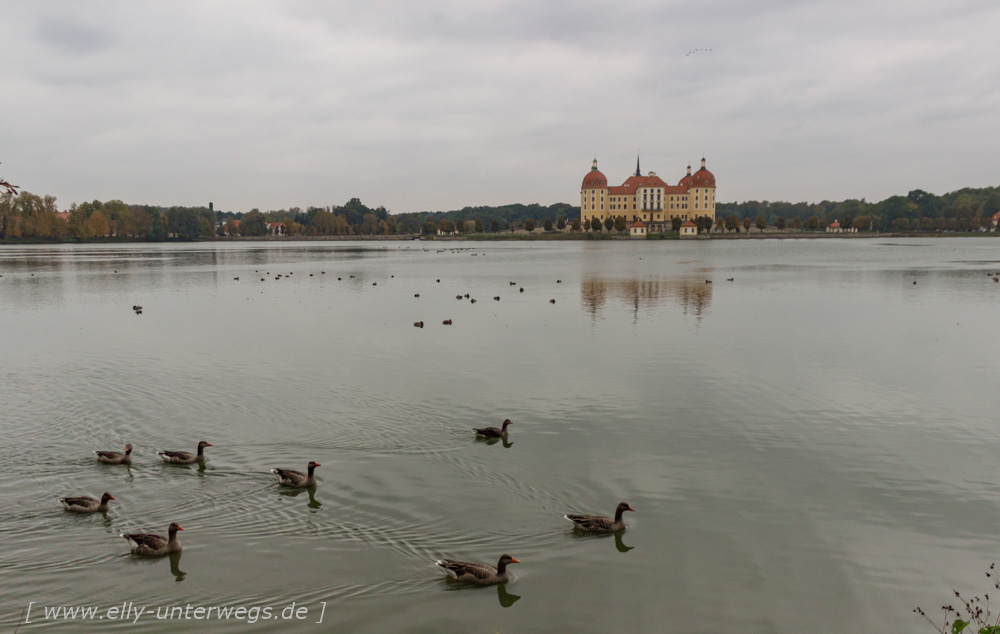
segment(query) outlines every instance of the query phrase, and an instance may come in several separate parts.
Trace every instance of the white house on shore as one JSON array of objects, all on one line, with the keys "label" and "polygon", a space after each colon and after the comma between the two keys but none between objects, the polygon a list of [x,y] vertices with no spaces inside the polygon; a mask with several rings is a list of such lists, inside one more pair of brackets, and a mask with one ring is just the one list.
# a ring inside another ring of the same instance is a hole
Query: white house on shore
[{"label": "white house on shore", "polygon": [[630,237],[633,239],[645,239],[647,234],[647,228],[641,219],[636,219],[632,224],[630,228]]}]

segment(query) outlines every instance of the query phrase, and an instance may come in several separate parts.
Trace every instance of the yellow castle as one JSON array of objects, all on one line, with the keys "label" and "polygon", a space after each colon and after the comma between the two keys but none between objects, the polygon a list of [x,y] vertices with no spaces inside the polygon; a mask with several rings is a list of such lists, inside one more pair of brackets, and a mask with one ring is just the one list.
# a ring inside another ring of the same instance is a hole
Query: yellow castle
[{"label": "yellow castle", "polygon": [[622,185],[609,187],[607,177],[598,169],[596,157],[590,171],[584,178],[581,190],[581,222],[588,220],[602,222],[608,217],[615,218],[622,216],[629,225],[640,219],[648,227],[649,232],[659,232],[671,229],[671,219],[677,217],[685,221],[707,216],[714,224],[716,205],[715,195],[716,187],[715,177],[706,167],[706,161],[702,157],[700,169],[692,175],[690,164],[685,175],[676,186],[669,185],[652,172],[642,176],[637,158],[636,171]]}]

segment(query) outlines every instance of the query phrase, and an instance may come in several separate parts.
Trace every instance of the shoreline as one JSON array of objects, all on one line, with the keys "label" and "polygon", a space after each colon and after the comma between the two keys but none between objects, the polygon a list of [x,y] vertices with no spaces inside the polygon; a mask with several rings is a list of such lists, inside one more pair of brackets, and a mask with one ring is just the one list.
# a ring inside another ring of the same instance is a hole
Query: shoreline
[{"label": "shoreline", "polygon": [[[953,232],[945,233],[927,232],[868,232],[846,233],[803,232],[723,233],[700,234],[693,237],[682,238],[675,234],[653,234],[641,239],[634,239],[628,235],[582,232],[529,233],[521,229],[515,233],[487,234],[435,235],[404,234],[394,235],[323,235],[301,236],[235,236],[204,238],[189,240],[168,239],[160,242],[165,243],[256,242],[292,242],[315,241],[323,242],[380,241],[515,241],[519,240],[536,241],[604,241],[696,241],[719,240],[821,239],[926,238],[960,238],[1000,236],[1000,232]],[[0,240],[0,246],[11,246],[41,244],[127,244],[156,243],[151,241],[120,238],[100,238],[81,240],[9,239]]]}]

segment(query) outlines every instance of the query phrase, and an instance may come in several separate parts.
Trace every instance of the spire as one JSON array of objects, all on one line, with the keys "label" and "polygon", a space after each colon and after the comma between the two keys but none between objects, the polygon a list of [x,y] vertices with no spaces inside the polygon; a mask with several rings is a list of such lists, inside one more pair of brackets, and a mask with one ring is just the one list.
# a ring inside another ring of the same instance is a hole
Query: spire
[{"label": "spire", "polygon": [[706,169],[706,159],[703,157],[701,160],[701,169]]},{"label": "spire", "polygon": [[636,176],[639,177],[641,176],[640,165],[639,160],[638,149],[637,151],[637,157]]}]

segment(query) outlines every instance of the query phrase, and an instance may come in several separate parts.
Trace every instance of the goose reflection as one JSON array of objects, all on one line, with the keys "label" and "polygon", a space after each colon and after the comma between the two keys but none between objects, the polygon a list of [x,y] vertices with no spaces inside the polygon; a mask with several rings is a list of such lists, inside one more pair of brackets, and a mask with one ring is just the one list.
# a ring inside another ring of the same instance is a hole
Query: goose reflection
[{"label": "goose reflection", "polygon": [[[442,580],[445,586],[447,591],[467,592],[473,592],[485,589],[481,586],[460,581],[449,577]],[[521,595],[512,594],[507,591],[508,583],[496,584],[497,595],[498,601],[501,607],[506,608],[510,607],[515,603],[522,598]]]},{"label": "goose reflection", "polygon": [[620,552],[624,553],[630,551],[635,547],[625,545],[623,541],[623,537],[624,531],[614,534],[616,549]]},{"label": "goose reflection", "polygon": [[498,601],[503,608],[511,607],[514,603],[521,599],[521,596],[508,593],[506,589],[507,584],[500,584],[495,587],[497,587]]},{"label": "goose reflection", "polygon": [[625,553],[635,548],[624,543],[623,538],[626,531],[621,531],[613,533],[586,533],[575,530],[571,530],[569,533],[570,538],[584,540],[602,540],[613,536],[616,550],[622,553]]},{"label": "goose reflection", "polygon": [[491,446],[497,444],[502,443],[504,448],[510,448],[514,443],[508,440],[507,436],[503,436],[501,437],[495,437],[489,438],[477,437],[476,440],[478,442],[484,443]]},{"label": "goose reflection", "polygon": [[315,486],[303,489],[283,489],[279,491],[279,494],[284,496],[293,498],[298,496],[307,492],[309,500],[307,506],[312,509],[319,509],[322,505],[315,497],[316,487]]},{"label": "goose reflection", "polygon": [[175,582],[179,582],[183,581],[187,573],[183,572],[179,567],[180,560],[183,552],[176,552],[169,555],[170,571],[175,578]]}]

